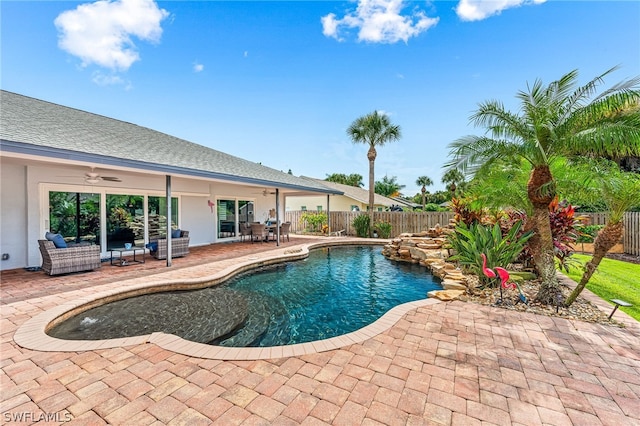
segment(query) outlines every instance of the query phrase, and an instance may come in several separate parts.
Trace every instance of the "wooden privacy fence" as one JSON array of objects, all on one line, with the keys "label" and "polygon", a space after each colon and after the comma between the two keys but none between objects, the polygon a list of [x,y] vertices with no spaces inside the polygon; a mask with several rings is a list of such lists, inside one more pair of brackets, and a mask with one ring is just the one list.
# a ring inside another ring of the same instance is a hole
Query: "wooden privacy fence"
[{"label": "wooden privacy fence", "polygon": [[[420,232],[435,226],[437,224],[443,226],[447,225],[454,215],[452,212],[392,212],[374,212],[374,223],[380,221],[390,223],[392,227],[391,236],[393,237],[405,232]],[[336,211],[330,213],[331,232],[344,230],[345,235],[356,236],[356,231],[352,224],[356,216],[369,214],[361,211],[355,212]],[[291,221],[291,232],[297,233],[301,233],[305,230],[301,218],[304,213],[312,213],[303,211],[287,211],[285,214],[285,221]]]},{"label": "wooden privacy fence", "polygon": [[[415,233],[423,231],[433,227],[437,224],[447,225],[454,215],[452,212],[374,212],[374,222],[379,221],[389,222],[392,226],[391,236],[393,237],[405,232]],[[623,219],[624,229],[623,244],[625,253],[633,255],[640,256],[640,212],[626,212]],[[355,236],[356,232],[352,224],[355,217],[369,213],[363,212],[349,212],[338,211],[330,213],[331,232],[343,230],[345,235]],[[306,211],[286,211],[284,221],[291,222],[291,233],[301,233],[305,230],[300,218]],[[605,225],[608,218],[608,213],[578,213],[590,218],[589,224],[596,225]]]}]

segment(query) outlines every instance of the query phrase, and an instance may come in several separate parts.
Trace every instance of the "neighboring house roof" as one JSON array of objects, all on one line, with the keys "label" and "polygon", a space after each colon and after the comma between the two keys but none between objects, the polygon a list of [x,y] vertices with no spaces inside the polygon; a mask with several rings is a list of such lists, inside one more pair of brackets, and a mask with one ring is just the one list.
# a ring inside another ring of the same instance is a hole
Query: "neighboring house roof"
[{"label": "neighboring house roof", "polygon": [[[301,176],[302,178],[316,182],[344,193],[343,195],[364,204],[369,204],[369,191],[362,188],[313,178],[304,176]],[[374,205],[380,205],[389,207],[398,203],[395,200],[378,194],[374,194]]]},{"label": "neighboring house roof", "polygon": [[415,203],[400,197],[389,197],[392,199],[402,206],[404,206],[414,208],[421,207],[421,204]]},{"label": "neighboring house roof", "polygon": [[319,183],[298,177],[194,143],[137,125],[2,90],[0,94],[0,151],[66,160],[86,161],[101,164],[126,167],[169,174],[177,174],[266,186],[272,186],[296,190],[335,194],[340,192]]}]

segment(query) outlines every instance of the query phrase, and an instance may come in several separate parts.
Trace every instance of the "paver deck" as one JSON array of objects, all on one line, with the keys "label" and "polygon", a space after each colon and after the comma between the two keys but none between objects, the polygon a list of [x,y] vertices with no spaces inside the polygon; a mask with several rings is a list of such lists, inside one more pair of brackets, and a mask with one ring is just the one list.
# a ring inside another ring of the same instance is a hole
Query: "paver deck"
[{"label": "paver deck", "polygon": [[[306,346],[301,353],[291,354],[285,347],[248,359],[216,359],[198,346],[193,352],[166,349],[166,335],[99,348],[93,342],[44,351],[25,348],[38,345],[39,319],[56,308],[101,294],[157,282],[198,279],[227,273],[227,269],[246,262],[264,261],[306,245],[310,240],[295,236],[278,248],[273,244],[232,243],[193,248],[188,257],[174,259],[172,268],[164,268],[164,261],[149,260],[144,264],[121,268],[106,265],[94,272],[48,277],[44,273],[15,270],[1,274],[0,424],[68,424],[161,425],[257,424],[354,425],[358,424],[533,425],[640,425],[640,324],[619,311],[614,315],[627,326],[623,328],[537,315],[460,302],[415,304],[381,322],[377,328],[352,340],[344,339],[330,347],[324,344]],[[21,333],[24,347],[16,344],[15,335]],[[333,241],[348,241],[340,236]]]}]

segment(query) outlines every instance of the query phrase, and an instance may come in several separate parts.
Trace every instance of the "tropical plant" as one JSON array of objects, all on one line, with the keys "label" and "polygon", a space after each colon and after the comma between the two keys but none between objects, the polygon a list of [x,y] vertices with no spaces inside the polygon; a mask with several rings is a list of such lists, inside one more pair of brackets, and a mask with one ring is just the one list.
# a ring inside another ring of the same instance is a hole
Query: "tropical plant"
[{"label": "tropical plant", "polygon": [[416,185],[421,186],[422,202],[422,209],[425,210],[426,200],[426,186],[430,186],[433,185],[433,181],[427,176],[419,176],[416,181]]},{"label": "tropical plant", "polygon": [[[396,125],[392,125],[387,115],[374,111],[374,112],[356,119],[347,129],[347,133],[351,138],[354,143],[363,143],[369,146],[367,156],[369,163],[369,207],[370,225],[373,221],[375,185],[375,178],[374,167],[377,154],[376,147],[380,147],[388,142],[400,139],[401,135],[400,127]],[[369,234],[371,234],[371,229],[368,230]]]},{"label": "tropical plant", "polygon": [[450,155],[454,158],[444,167],[470,172],[501,159],[517,163],[524,158],[532,167],[527,186],[527,196],[532,206],[531,225],[535,233],[529,242],[541,282],[536,299],[544,304],[553,304],[560,288],[556,275],[553,242],[549,217],[549,205],[556,196],[556,183],[550,169],[551,162],[559,156],[617,157],[640,154],[640,113],[637,106],[640,99],[639,77],[620,82],[597,96],[596,91],[604,78],[617,68],[612,68],[582,86],[577,87],[578,70],[571,71],[545,87],[539,79],[526,91],[518,92],[517,97],[521,104],[520,113],[513,113],[507,110],[501,102],[493,100],[482,103],[470,119],[475,125],[485,127],[490,132],[485,136],[467,136],[450,143]]},{"label": "tropical plant", "polygon": [[623,234],[624,225],[622,220],[625,212],[633,205],[640,203],[640,176],[632,173],[624,173],[612,168],[606,176],[602,176],[602,188],[601,192],[602,198],[609,208],[609,217],[607,223],[598,233],[594,242],[594,255],[585,266],[582,278],[565,302],[565,306],[570,306],[585,287],[608,251],[619,242]]},{"label": "tropical plant", "polygon": [[352,174],[348,175],[340,173],[334,173],[325,177],[325,181],[337,183],[356,187],[360,187],[364,186],[363,179],[362,175],[356,174]]},{"label": "tropical plant", "polygon": [[532,236],[531,232],[521,234],[522,222],[515,223],[504,237],[498,222],[492,226],[486,226],[478,223],[474,223],[468,226],[463,222],[457,225],[454,233],[448,235],[448,246],[456,252],[448,259],[456,261],[465,269],[476,274],[485,285],[488,281],[482,273],[482,261],[481,254],[486,254],[487,264],[491,269],[497,266],[506,267],[515,261],[527,242]]},{"label": "tropical plant", "polygon": [[458,223],[462,223],[469,225],[481,222],[486,213],[485,209],[477,209],[472,206],[473,200],[469,198],[453,198],[451,201],[451,208],[454,213],[454,220]]},{"label": "tropical plant", "polygon": [[352,223],[356,231],[356,235],[359,237],[368,237],[370,234],[370,216],[365,214],[360,214],[354,218]]},{"label": "tropical plant", "polygon": [[390,238],[392,230],[392,226],[391,223],[383,221],[378,221],[374,224],[374,228],[378,233],[380,237],[386,239]]},{"label": "tropical plant", "polygon": [[323,212],[312,212],[306,211],[300,216],[300,221],[303,227],[313,232],[319,232],[324,224],[328,223],[328,218],[327,213]]}]

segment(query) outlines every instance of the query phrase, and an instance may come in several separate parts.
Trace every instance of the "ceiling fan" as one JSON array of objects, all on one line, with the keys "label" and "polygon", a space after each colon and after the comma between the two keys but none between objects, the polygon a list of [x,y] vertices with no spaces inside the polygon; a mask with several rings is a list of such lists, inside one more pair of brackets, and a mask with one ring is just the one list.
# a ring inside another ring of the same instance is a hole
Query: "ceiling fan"
[{"label": "ceiling fan", "polygon": [[92,167],[90,172],[85,173],[85,182],[91,184],[95,184],[101,182],[99,181],[121,182],[121,179],[117,177],[109,176],[102,176],[94,171],[94,167],[93,169]]}]

